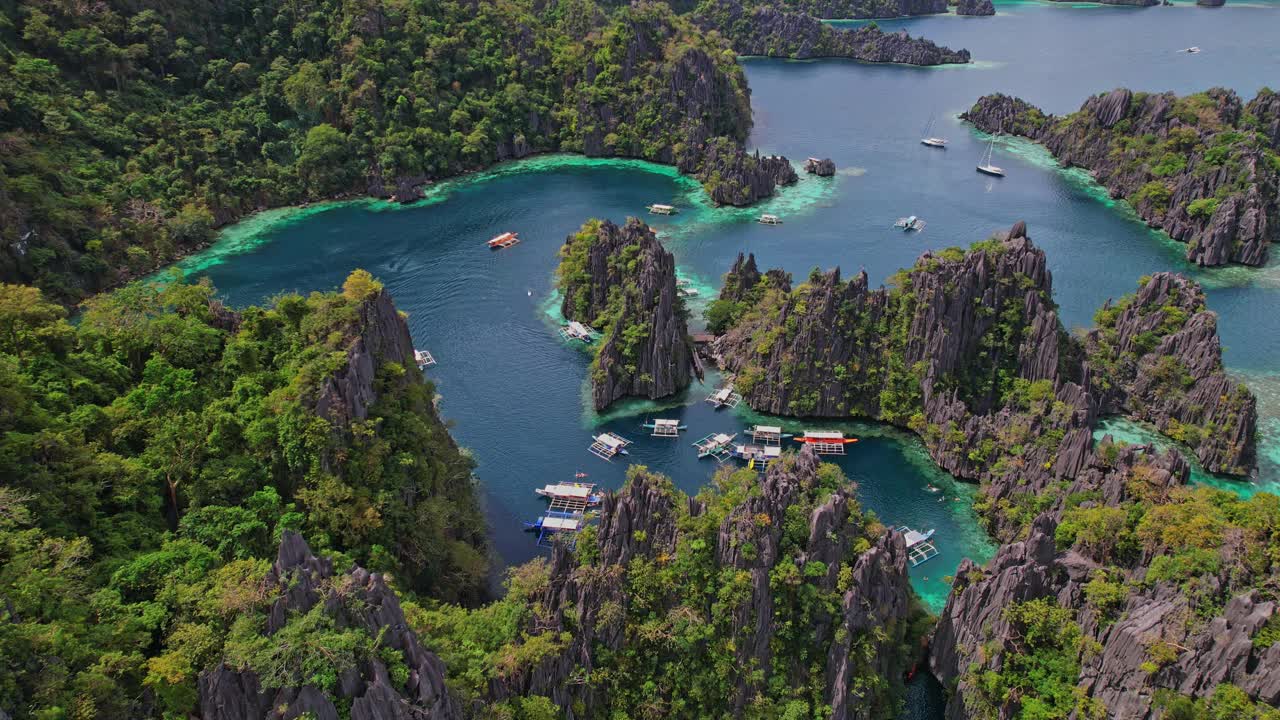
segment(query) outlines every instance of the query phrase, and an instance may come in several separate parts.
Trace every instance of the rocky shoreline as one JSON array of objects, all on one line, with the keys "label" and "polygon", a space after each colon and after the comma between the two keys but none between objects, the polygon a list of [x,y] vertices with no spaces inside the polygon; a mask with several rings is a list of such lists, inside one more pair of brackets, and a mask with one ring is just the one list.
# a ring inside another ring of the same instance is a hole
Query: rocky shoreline
[{"label": "rocky shoreline", "polygon": [[719,0],[714,3],[704,3],[698,22],[705,30],[716,29],[728,37],[735,51],[741,55],[800,59],[821,58],[846,58],[864,62],[905,64],[921,66],[968,63],[971,59],[969,51],[942,47],[924,38],[913,38],[904,31],[890,33],[869,25],[851,29],[836,28],[826,24],[813,15],[768,5],[744,6],[736,0]]},{"label": "rocky shoreline", "polygon": [[663,247],[649,226],[633,217],[620,227],[608,221],[588,221],[579,232],[568,237],[560,252],[561,263],[557,271],[557,286],[562,295],[562,315],[568,320],[582,322],[602,332],[590,371],[594,409],[600,411],[622,397],[633,396],[655,399],[669,396],[689,386],[694,372],[693,349],[688,334],[684,304],[677,291],[674,256]]},{"label": "rocky shoreline", "polygon": [[959,477],[982,481],[984,499],[978,504],[994,535],[1007,539],[1020,533],[1031,518],[1003,510],[1027,504],[1061,479],[1075,477],[1087,459],[1098,417],[1123,413],[1149,422],[1192,449],[1207,469],[1246,476],[1255,464],[1256,401],[1249,391],[1225,377],[1214,315],[1205,309],[1203,292],[1193,282],[1164,272],[1144,279],[1136,295],[1105,305],[1098,315],[1101,324],[1082,341],[1067,334],[1057,316],[1045,256],[1027,237],[1023,223],[965,252],[958,248],[922,255],[914,267],[891,279],[892,289],[872,289],[864,272],[844,282],[838,270],[814,274],[795,289],[785,272],[758,273],[753,258],[734,264],[717,305],[715,355],[751,408],[771,414],[807,417],[878,419],[919,433],[937,465]]},{"label": "rocky shoreline", "polygon": [[1272,244],[1280,239],[1280,137],[1275,130],[1280,123],[1280,95],[1265,89],[1246,104],[1231,90],[1216,89],[1182,98],[1171,93],[1149,94],[1120,89],[1090,98],[1078,112],[1062,117],[1048,115],[1020,99],[997,94],[983,97],[961,117],[985,132],[1013,133],[1042,143],[1063,165],[1086,168],[1114,197],[1125,198],[1143,220],[1187,245],[1186,259],[1203,267],[1235,263],[1257,266],[1265,264]]}]

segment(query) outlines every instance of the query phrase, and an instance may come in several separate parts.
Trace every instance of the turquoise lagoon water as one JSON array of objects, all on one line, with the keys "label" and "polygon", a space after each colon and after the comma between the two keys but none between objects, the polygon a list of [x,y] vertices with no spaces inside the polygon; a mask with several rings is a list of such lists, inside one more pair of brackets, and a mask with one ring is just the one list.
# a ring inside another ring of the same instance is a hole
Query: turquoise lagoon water
[{"label": "turquoise lagoon water", "polygon": [[[1263,437],[1261,472],[1256,482],[1214,481],[1247,492],[1280,484],[1280,266],[1199,271],[1182,261],[1182,246],[1149,229],[1080,172],[1060,170],[1042,150],[1018,140],[996,142],[996,162],[1009,172],[1003,180],[980,176],[973,169],[987,141],[954,117],[984,92],[1015,93],[1053,113],[1074,110],[1087,95],[1117,87],[1188,92],[1220,84],[1249,95],[1280,76],[1280,14],[1273,3],[1216,9],[1080,7],[1004,2],[995,18],[932,17],[879,23],[972,51],[977,62],[968,67],[927,69],[838,62],[745,61],[756,117],[753,145],[800,160],[809,155],[833,157],[841,171],[832,179],[805,178],[763,206],[745,210],[711,208],[696,184],[663,166],[547,155],[436,186],[428,199],[407,208],[363,200],[264,213],[226,230],[217,246],[182,265],[211,278],[232,305],[260,302],[281,291],[332,289],[356,266],[380,276],[408,317],[416,343],[439,359],[428,372],[443,397],[441,409],[458,441],[475,456],[499,555],[511,564],[537,555],[530,538],[518,529],[542,507],[531,489],[580,471],[609,488],[622,484],[627,462],[607,463],[586,453],[591,434],[603,427],[635,440],[629,460],[668,474],[690,493],[704,485],[717,465],[695,459],[690,442],[712,431],[741,431],[758,419],[744,409],[717,412],[701,401],[717,378],[663,404],[628,402],[597,418],[586,401],[586,353],[559,340],[551,284],[558,246],[588,217],[622,220],[656,201],[682,207],[674,218],[648,218],[677,258],[681,273],[703,291],[695,313],[739,251],[754,251],[764,267],[781,266],[801,277],[814,267],[865,268],[877,282],[927,249],[967,244],[1022,219],[1048,255],[1065,324],[1083,327],[1103,300],[1129,292],[1142,274],[1163,270],[1187,272],[1205,285],[1219,318],[1229,369],[1259,394]],[[889,523],[936,529],[941,556],[911,571],[916,589],[935,610],[944,602],[950,575],[963,556],[984,562],[993,550],[968,507],[973,488],[935,470],[916,439],[882,426],[852,423],[841,426],[863,438],[839,463],[859,484],[862,503]],[[649,439],[639,425],[654,415],[678,418],[690,427],[678,441]],[[937,688],[914,685],[908,713],[913,718],[936,717]],[[951,146],[939,152],[917,144],[921,129],[931,115]],[[907,236],[890,228],[894,218],[911,213],[928,220],[926,232]],[[522,244],[492,253],[483,241],[506,229],[521,232]],[[781,215],[786,224],[774,228],[753,222],[762,211]],[[1141,428],[1113,424],[1111,432],[1141,438]],[[1204,49],[1198,56],[1175,52],[1192,44]],[[793,430],[809,424],[782,421]]]}]

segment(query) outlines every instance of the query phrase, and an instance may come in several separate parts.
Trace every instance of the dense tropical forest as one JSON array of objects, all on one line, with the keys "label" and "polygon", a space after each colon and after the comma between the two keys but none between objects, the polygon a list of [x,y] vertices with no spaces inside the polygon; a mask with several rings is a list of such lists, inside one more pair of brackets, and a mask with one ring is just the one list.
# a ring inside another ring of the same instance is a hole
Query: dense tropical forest
[{"label": "dense tropical forest", "polygon": [[271,307],[231,312],[215,301],[207,283],[136,286],[93,300],[73,327],[61,308],[32,287],[0,285],[0,478],[0,701],[0,708],[23,717],[125,717],[183,715],[193,707],[195,674],[215,657],[240,614],[263,600],[262,584],[282,531],[294,528],[336,561],[394,573],[403,587],[442,599],[473,602],[486,595],[488,563],[484,526],[472,489],[471,465],[433,413],[431,387],[414,368],[407,328],[375,280],[356,271],[340,293],[280,296]]},{"label": "dense tropical forest", "polygon": [[[54,301],[73,301],[164,263],[210,240],[213,228],[255,209],[351,194],[412,194],[413,185],[536,151],[550,149],[641,157],[672,163],[684,143],[722,135],[740,144],[751,126],[746,86],[731,50],[715,34],[703,35],[662,3],[621,7],[608,15],[590,0],[570,0],[544,5],[527,2],[246,2],[186,4],[52,1],[0,4],[0,240],[0,281],[35,283]],[[710,85],[702,104],[666,98],[672,89],[699,79]]]}]

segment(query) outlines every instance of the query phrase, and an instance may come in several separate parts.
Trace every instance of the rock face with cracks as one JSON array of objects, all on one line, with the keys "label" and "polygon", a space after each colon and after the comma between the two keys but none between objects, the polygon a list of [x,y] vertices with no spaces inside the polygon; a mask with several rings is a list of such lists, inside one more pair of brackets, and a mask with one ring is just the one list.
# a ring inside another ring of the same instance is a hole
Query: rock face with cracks
[{"label": "rock face with cracks", "polygon": [[592,398],[597,411],[628,395],[654,399],[669,396],[689,386],[693,375],[693,353],[685,319],[686,311],[677,291],[674,259],[646,224],[633,218],[621,227],[608,221],[589,221],[582,230],[568,238],[562,249],[558,283],[563,296],[562,312],[566,319],[583,322],[603,332],[591,370]]},{"label": "rock face with cracks", "polygon": [[286,720],[307,716],[324,720],[336,720],[339,716],[334,700],[349,701],[351,720],[461,720],[462,712],[445,688],[445,668],[438,658],[424,648],[406,622],[396,594],[386,584],[381,575],[356,567],[344,574],[334,572],[331,560],[317,558],[300,535],[286,530],[282,538],[278,556],[267,581],[269,589],[280,594],[271,609],[265,632],[270,636],[280,631],[292,617],[306,614],[318,606],[342,628],[358,628],[379,641],[379,647],[398,651],[408,669],[407,680],[402,686],[392,679],[381,659],[368,658],[339,676],[336,697],[312,685],[265,689],[255,671],[220,665],[199,675],[200,712],[203,720]]},{"label": "rock face with cracks", "polygon": [[830,418],[863,417],[888,421],[919,433],[937,465],[957,476],[982,481],[990,527],[1001,539],[1018,535],[1029,517],[1010,524],[997,505],[1029,501],[1032,492],[1076,476],[1087,462],[1098,417],[1123,413],[1150,423],[1193,449],[1202,464],[1216,472],[1245,475],[1256,465],[1256,399],[1224,374],[1214,315],[1206,309],[1203,293],[1193,281],[1165,272],[1144,279],[1137,293],[1099,311],[1100,326],[1082,340],[1068,335],[1057,317],[1045,255],[1027,238],[1025,224],[1021,223],[966,252],[957,249],[923,254],[914,267],[895,276],[893,289],[871,289],[864,272],[845,282],[837,270],[815,274],[798,287],[773,280],[746,287],[751,279],[764,277],[751,266],[736,265],[724,292],[749,307],[713,345],[722,367],[735,375],[735,386],[752,408],[771,414]]},{"label": "rock face with cracks", "polygon": [[1280,141],[1277,137],[1278,96],[1266,88],[1247,104],[1231,91],[1218,88],[1182,98],[1171,93],[1149,94],[1120,89],[1089,98],[1079,111],[1063,117],[1048,115],[1019,99],[997,94],[983,97],[962,117],[984,131],[1017,134],[1042,143],[1063,165],[1086,168],[1115,197],[1126,199],[1144,221],[1187,245],[1186,259],[1204,267],[1235,263],[1257,266],[1266,262],[1271,246],[1280,236]]},{"label": "rock face with cracks", "polygon": [[[822,703],[830,707],[830,717],[848,720],[880,718],[893,711],[892,699],[917,650],[907,631],[918,613],[906,571],[906,549],[901,535],[889,530],[869,544],[860,537],[861,517],[852,483],[822,490],[823,475],[816,456],[808,448],[774,463],[762,478],[750,480],[759,490],[731,501],[713,497],[710,505],[678,493],[666,479],[639,469],[620,492],[607,495],[601,507],[599,529],[576,554],[563,546],[554,552],[548,586],[534,604],[537,611],[528,632],[534,636],[572,631],[566,647],[525,671],[491,687],[496,698],[535,694],[549,696],[571,718],[606,716],[617,700],[594,682],[574,682],[573,678],[608,677],[619,660],[652,639],[636,625],[644,618],[666,618],[677,627],[707,626],[707,641],[686,649],[695,662],[712,647],[731,647],[733,666],[760,672],[732,672],[713,702],[720,713],[740,714],[772,685],[802,683],[813,672],[822,672]],[[716,587],[730,577],[737,590],[729,602],[717,602],[715,610],[680,594],[679,587],[651,588],[645,579],[655,566],[685,562],[689,552],[705,559],[712,587],[700,591],[725,597]],[[833,604],[784,631],[782,621],[796,622],[794,591],[779,591],[783,571],[793,565],[808,568],[802,584]],[[672,700],[663,690],[672,680],[664,677],[645,700],[653,706],[668,706]],[[699,716],[707,697],[680,697],[686,712]],[[802,661],[787,637],[798,630],[810,661]],[[658,653],[654,663],[684,662]],[[796,517],[797,526],[784,529],[783,517]],[[788,511],[795,506],[807,509],[803,515]]]}]

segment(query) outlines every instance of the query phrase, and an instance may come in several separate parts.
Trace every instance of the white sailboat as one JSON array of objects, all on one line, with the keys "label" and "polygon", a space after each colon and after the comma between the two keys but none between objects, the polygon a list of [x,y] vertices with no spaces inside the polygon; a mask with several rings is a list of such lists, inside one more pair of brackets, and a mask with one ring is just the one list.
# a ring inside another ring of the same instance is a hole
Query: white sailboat
[{"label": "white sailboat", "polygon": [[946,139],[930,135],[934,124],[934,118],[932,115],[923,132],[924,137],[920,140],[921,144],[932,147],[945,149],[947,143]]},{"label": "white sailboat", "polygon": [[1003,177],[1005,173],[1003,169],[992,164],[992,159],[996,134],[992,134],[988,149],[980,163],[976,167],[977,171],[985,174],[999,177]]}]

